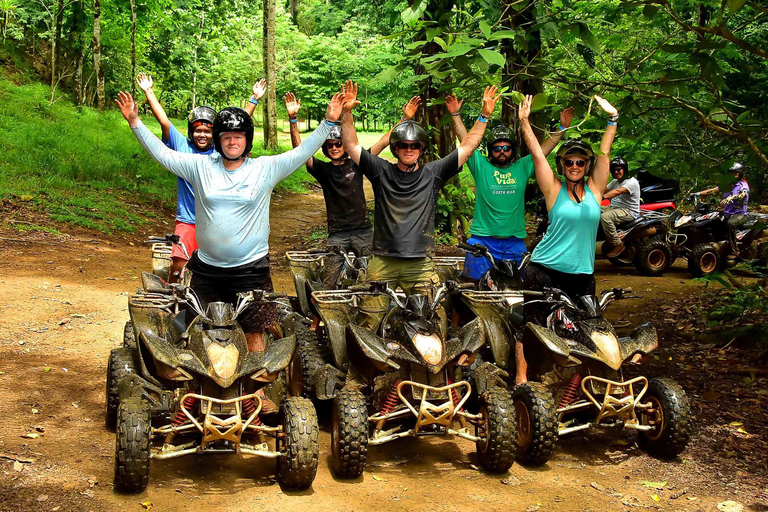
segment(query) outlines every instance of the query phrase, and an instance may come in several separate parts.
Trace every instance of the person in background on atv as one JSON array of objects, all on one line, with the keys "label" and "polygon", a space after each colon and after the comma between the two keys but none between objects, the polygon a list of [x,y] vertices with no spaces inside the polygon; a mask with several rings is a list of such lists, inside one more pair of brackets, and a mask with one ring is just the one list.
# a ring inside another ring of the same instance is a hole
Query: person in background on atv
[{"label": "person in background on atv", "polygon": [[[210,155],[215,151],[212,136],[212,125],[217,113],[214,109],[208,106],[200,106],[193,109],[188,118],[188,130],[186,139],[170,121],[154,93],[152,76],[141,72],[137,77],[137,83],[144,92],[153,114],[161,127],[162,141],[172,150],[187,153]],[[171,267],[169,275],[169,282],[177,282],[191,254],[198,249],[195,231],[195,201],[193,186],[183,178],[177,177],[177,201],[176,224],[174,232],[179,237],[184,250],[177,244],[173,245],[171,256]],[[256,97],[256,103],[266,90],[264,79],[254,85],[250,105]]]},{"label": "person in background on atv", "polygon": [[[283,154],[252,159],[248,157],[252,147],[254,131],[253,121],[246,111],[236,107],[225,108],[217,116],[212,128],[214,142],[217,152],[210,155],[186,154],[169,150],[146,128],[137,115],[138,108],[130,94],[121,91],[116,101],[134,134],[147,152],[165,168],[190,182],[196,191],[197,233],[199,248],[191,257],[187,267],[193,272],[191,284],[205,308],[212,301],[237,302],[237,293],[255,290],[274,291],[269,269],[269,209],[271,193],[275,186],[298,168],[319,149],[341,113],[342,95],[337,93],[328,105],[325,121],[298,147]],[[249,306],[241,315],[239,320],[248,341],[249,351],[264,351],[263,333],[268,329],[276,331],[277,315],[275,304]]]},{"label": "person in background on atv", "polygon": [[[498,125],[491,129],[487,137],[488,158],[484,157],[479,151],[473,152],[467,163],[476,185],[476,197],[473,218],[467,243],[471,245],[480,244],[487,247],[497,261],[512,260],[519,265],[523,253],[527,252],[524,240],[526,236],[525,211],[525,191],[527,183],[534,173],[533,159],[530,155],[514,160],[515,151],[514,134],[506,125]],[[461,276],[477,283],[492,266],[487,258],[467,253]],[[573,118],[574,108],[568,108],[560,114],[560,130],[552,133],[541,145],[543,153],[546,157],[561,140],[565,129],[569,127]],[[451,114],[454,131],[460,142],[466,138],[467,132],[459,114],[463,102],[452,95],[448,95],[445,102],[447,110]]]},{"label": "person in background on atv", "polygon": [[[750,187],[746,179],[746,168],[740,163],[736,161],[729,170],[737,181],[734,185],[732,191],[724,193],[723,198],[720,203],[723,207],[723,212],[725,215],[730,228],[729,230],[731,247],[734,254],[728,255],[732,258],[737,251],[736,236],[735,229],[742,225],[748,220],[748,204]],[[716,187],[692,194],[697,197],[716,193],[720,191],[717,185]]]},{"label": "person in background on atv", "polygon": [[[364,150],[358,142],[351,111],[360,103],[357,99],[357,85],[348,80],[344,89],[345,93],[342,120],[342,137],[346,151],[373,185],[375,199],[373,257],[368,268],[367,281],[387,281],[392,288],[399,286],[408,294],[417,283],[440,283],[433,262],[435,213],[437,194],[447,180],[456,175],[480,143],[488,121],[500,96],[495,85],[485,89],[482,102],[482,113],[457,150],[439,160],[423,164],[419,163],[429,147],[429,136],[422,126],[412,120],[399,123],[390,133],[390,148],[398,163],[391,163]],[[367,297],[361,308],[361,326],[374,330],[381,319],[386,299],[382,297]]]},{"label": "person in background on atv", "polygon": [[605,236],[606,241],[612,245],[612,250],[606,254],[611,258],[617,257],[626,249],[617,233],[616,225],[638,218],[640,214],[640,185],[636,178],[629,176],[628,163],[622,157],[617,157],[610,161],[610,172],[613,179],[607,186],[603,195],[603,199],[611,199],[610,205],[601,206],[602,211],[600,220]]},{"label": "person in background on atv", "polygon": [[[326,162],[312,157],[306,163],[307,170],[318,182],[322,188],[326,206],[328,238],[326,243],[330,251],[338,250],[347,252],[352,251],[357,257],[370,255],[372,240],[372,228],[368,214],[363,186],[363,176],[357,164],[352,161],[344,150],[341,138],[341,128],[337,126],[332,129],[321,149],[330,162]],[[290,91],[284,98],[287,112],[289,117],[291,141],[294,148],[301,144],[297,117],[301,102]],[[341,254],[332,254],[326,261],[325,284],[330,287],[334,285],[345,260]],[[397,123],[409,120],[414,116],[421,104],[420,96],[416,96],[403,106],[403,118]],[[378,156],[389,142],[390,129],[370,150],[371,155]]]},{"label": "person in background on atv", "polygon": [[[533,131],[529,121],[532,99],[528,94],[520,107],[518,113],[525,141],[533,159],[537,183],[545,198],[550,224],[544,237],[534,250],[525,277],[525,290],[540,290],[551,287],[562,289],[573,301],[584,295],[595,295],[594,265],[597,231],[601,213],[600,204],[609,179],[610,150],[617,130],[618,110],[602,98],[595,96],[595,100],[610,117],[600,145],[600,155],[596,157],[590,145],[578,139],[568,139],[557,151],[556,164],[559,172],[564,175],[565,181],[561,182],[552,170]],[[535,302],[538,298],[527,296],[525,309],[526,321],[544,325],[550,311]],[[517,368],[516,385],[527,381],[527,366],[524,356],[522,342],[518,339],[515,350]]]}]

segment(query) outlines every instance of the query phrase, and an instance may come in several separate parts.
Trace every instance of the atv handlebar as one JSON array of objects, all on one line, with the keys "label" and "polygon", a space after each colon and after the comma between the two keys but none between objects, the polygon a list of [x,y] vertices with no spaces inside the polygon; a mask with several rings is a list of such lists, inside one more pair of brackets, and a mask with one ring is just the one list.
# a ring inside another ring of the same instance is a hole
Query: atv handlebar
[{"label": "atv handlebar", "polygon": [[175,234],[167,234],[164,236],[151,236],[144,242],[147,244],[161,243],[176,244],[180,243],[180,236]]}]

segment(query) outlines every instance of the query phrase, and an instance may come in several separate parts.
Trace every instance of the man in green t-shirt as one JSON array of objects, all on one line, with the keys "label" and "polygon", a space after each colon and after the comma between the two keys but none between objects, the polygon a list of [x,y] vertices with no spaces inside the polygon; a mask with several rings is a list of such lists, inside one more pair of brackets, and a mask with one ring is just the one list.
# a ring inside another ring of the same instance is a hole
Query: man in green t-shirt
[{"label": "man in green t-shirt", "polygon": [[[490,130],[487,138],[488,158],[484,156],[477,150],[471,155],[467,163],[476,185],[476,199],[470,237],[466,242],[472,245],[479,244],[486,246],[497,261],[512,260],[518,264],[523,253],[527,252],[524,240],[526,233],[524,210],[525,187],[535,172],[531,155],[514,160],[515,148],[513,131],[504,125],[498,125]],[[467,254],[464,264],[463,277],[476,281],[480,281],[490,268],[490,263],[486,258]],[[570,126],[574,113],[573,108],[568,108],[560,114],[560,130],[552,133],[550,137],[542,143],[542,149],[547,156],[559,143],[566,128]],[[461,101],[449,94],[446,98],[446,107],[452,117],[454,131],[461,142],[467,134],[460,115]]]}]

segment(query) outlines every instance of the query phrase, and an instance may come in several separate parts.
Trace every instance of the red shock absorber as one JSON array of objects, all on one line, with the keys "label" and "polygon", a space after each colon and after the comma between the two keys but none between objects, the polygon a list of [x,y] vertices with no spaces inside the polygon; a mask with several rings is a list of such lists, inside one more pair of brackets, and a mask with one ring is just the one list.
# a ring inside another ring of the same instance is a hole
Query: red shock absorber
[{"label": "red shock absorber", "polygon": [[[182,424],[188,419],[180,407],[176,412],[171,422],[174,426],[178,426]],[[188,410],[190,410],[194,407],[197,402],[196,398],[189,396],[184,399],[183,403],[183,407]]]},{"label": "red shock absorber", "polygon": [[393,384],[388,394],[380,411],[380,415],[385,415],[391,413],[397,405],[399,401],[399,397],[397,391],[399,385],[402,381],[402,379],[397,379]]},{"label": "red shock absorber", "polygon": [[579,388],[582,378],[580,374],[573,374],[567,386],[558,408],[562,408],[567,406],[574,402],[577,397],[579,392]]},{"label": "red shock absorber", "polygon": [[[256,406],[254,402],[253,398],[248,398],[243,401],[243,413],[246,417],[250,417],[254,413],[256,412]],[[251,424],[257,425],[261,425],[260,417],[256,416]]]},{"label": "red shock absorber", "polygon": [[[450,391],[451,398],[453,402],[455,408],[458,408],[458,406],[460,402],[460,397],[457,392],[455,388],[451,388]],[[447,384],[449,385],[453,384],[452,379],[451,380],[449,376],[447,379]]]}]

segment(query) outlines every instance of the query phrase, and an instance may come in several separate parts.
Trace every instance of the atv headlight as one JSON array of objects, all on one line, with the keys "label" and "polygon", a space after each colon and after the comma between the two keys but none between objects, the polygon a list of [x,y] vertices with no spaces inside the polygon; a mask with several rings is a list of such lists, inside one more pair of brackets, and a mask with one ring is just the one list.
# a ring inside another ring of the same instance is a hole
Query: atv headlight
[{"label": "atv headlight", "polygon": [[691,217],[687,215],[684,215],[676,221],[675,222],[674,227],[676,228],[684,224],[685,224],[691,220]]},{"label": "atv headlight", "polygon": [[436,335],[425,335],[420,333],[416,333],[412,340],[415,347],[427,363],[434,366],[439,364],[442,358],[443,352],[443,346],[441,338]]},{"label": "atv headlight", "polygon": [[239,352],[237,348],[234,344],[222,345],[213,341],[207,348],[207,355],[215,372],[223,379],[227,380],[233,375],[236,370],[239,357]]}]

